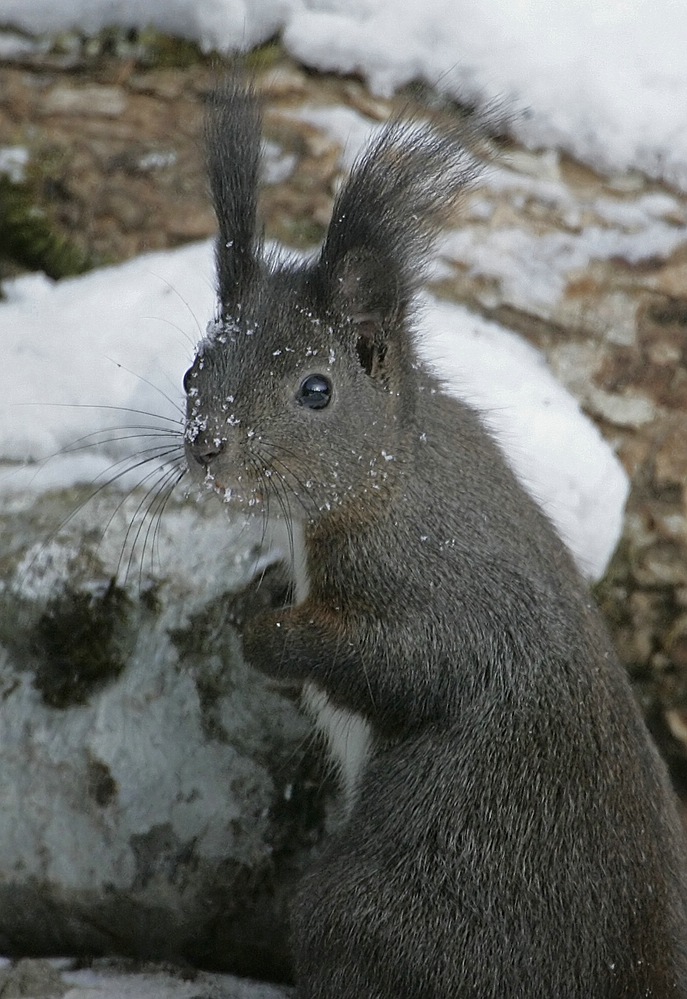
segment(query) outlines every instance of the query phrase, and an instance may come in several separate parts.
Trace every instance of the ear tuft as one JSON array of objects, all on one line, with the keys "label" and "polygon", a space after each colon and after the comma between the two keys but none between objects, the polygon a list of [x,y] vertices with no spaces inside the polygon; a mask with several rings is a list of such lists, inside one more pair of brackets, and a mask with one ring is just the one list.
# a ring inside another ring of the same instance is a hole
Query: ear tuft
[{"label": "ear tuft", "polygon": [[221,308],[223,313],[237,305],[257,271],[261,245],[256,233],[257,200],[262,118],[259,102],[251,86],[237,70],[211,95],[206,120],[206,142],[208,171],[214,208],[219,226],[219,234],[216,245],[216,260]]},{"label": "ear tuft", "polygon": [[396,120],[391,122],[361,156],[338,195],[317,268],[333,304],[343,305],[353,322],[361,315],[375,317],[380,327],[387,327],[403,316],[424,275],[435,242],[440,232],[448,223],[465,188],[477,174],[477,162],[466,143],[467,129],[462,124],[446,132],[416,121],[406,123]]}]

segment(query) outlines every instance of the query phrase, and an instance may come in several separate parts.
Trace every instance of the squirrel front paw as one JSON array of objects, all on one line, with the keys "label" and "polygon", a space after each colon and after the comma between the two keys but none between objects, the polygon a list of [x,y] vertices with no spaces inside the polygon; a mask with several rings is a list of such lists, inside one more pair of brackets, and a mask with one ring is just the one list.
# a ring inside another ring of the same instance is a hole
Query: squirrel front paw
[{"label": "squirrel front paw", "polygon": [[301,682],[320,679],[322,672],[333,665],[340,676],[355,668],[359,660],[353,643],[342,635],[341,630],[333,626],[326,612],[307,601],[294,608],[260,612],[248,619],[243,631],[243,650],[246,661],[263,673],[282,680]]},{"label": "squirrel front paw", "polygon": [[291,584],[285,579],[283,566],[279,563],[274,563],[258,576],[254,577],[244,588],[233,594],[226,605],[227,621],[242,631],[245,623],[254,617],[270,610],[279,611],[289,607],[291,603]]},{"label": "squirrel front paw", "polygon": [[271,676],[283,675],[283,666],[286,630],[283,620],[285,613],[270,610],[259,613],[251,617],[245,622],[242,633],[244,657],[249,664],[261,672]]}]

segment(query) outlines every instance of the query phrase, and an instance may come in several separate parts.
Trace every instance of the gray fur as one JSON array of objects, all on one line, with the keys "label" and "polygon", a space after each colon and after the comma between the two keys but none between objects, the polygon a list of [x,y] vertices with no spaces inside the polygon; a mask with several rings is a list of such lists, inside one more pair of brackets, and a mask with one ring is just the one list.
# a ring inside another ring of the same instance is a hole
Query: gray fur
[{"label": "gray fur", "polygon": [[[560,539],[514,477],[497,446],[472,409],[449,397],[415,355],[412,301],[436,236],[474,170],[458,136],[394,122],[359,163],[338,199],[322,252],[308,265],[264,262],[256,235],[255,186],[259,112],[254,98],[235,82],[221,96],[210,134],[210,171],[221,232],[217,253],[222,313],[215,335],[203,344],[185,382],[190,392],[186,436],[189,465],[213,489],[247,511],[280,513],[303,524],[309,592],[302,604],[280,612],[265,612],[245,625],[245,655],[259,670],[322,690],[332,705],[365,718],[376,740],[349,821],[299,887],[292,913],[295,965],[300,999],[623,999],[687,997],[684,839],[669,783],[589,595]],[[295,397],[308,374],[327,375],[334,389],[327,408],[308,410]]]}]

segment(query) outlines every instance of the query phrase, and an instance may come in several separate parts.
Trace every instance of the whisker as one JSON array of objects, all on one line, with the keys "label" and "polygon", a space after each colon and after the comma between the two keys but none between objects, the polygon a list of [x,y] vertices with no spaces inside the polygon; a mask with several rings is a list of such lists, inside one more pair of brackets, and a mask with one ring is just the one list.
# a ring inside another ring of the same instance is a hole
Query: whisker
[{"label": "whisker", "polygon": [[152,432],[142,432],[122,433],[117,436],[98,438],[109,431],[97,431],[79,438],[67,445],[62,449],[54,453],[44,460],[70,454],[104,445],[124,441],[158,438],[166,438],[171,441],[177,436],[166,430],[159,429]]},{"label": "whisker", "polygon": [[113,484],[130,471],[134,471],[139,468],[158,457],[163,458],[176,452],[180,452],[180,448],[178,444],[171,444],[167,446],[158,445],[142,449],[134,454],[123,457],[109,466],[108,469],[98,475],[95,481],[111,470],[125,463],[138,458],[142,455],[147,455],[147,457],[143,458],[126,468],[122,469],[115,475],[109,478],[101,485],[108,486]]},{"label": "whisker", "polygon": [[133,376],[156,392],[172,406],[183,418],[184,414],[184,408],[182,403],[178,400],[174,400],[157,385],[150,380],[130,369],[121,363],[112,358],[108,358],[115,366]]},{"label": "whisker", "polygon": [[279,450],[284,452],[295,458],[298,458],[298,453],[282,444],[277,443],[271,440],[266,442],[263,439],[262,444],[267,443],[268,448]]},{"label": "whisker", "polygon": [[[159,447],[166,438],[170,444],[181,436],[181,432],[157,427],[139,427],[126,425],[122,427],[106,428],[89,433],[77,438],[61,448],[33,462],[26,462],[21,468],[26,469],[33,465],[35,470],[30,482],[33,483],[40,475],[42,469],[50,462],[58,458],[73,455],[93,449],[105,444],[134,440],[153,439],[157,437],[160,441]],[[119,461],[126,461],[131,456],[127,456]],[[116,432],[118,436],[105,436]],[[116,466],[111,464],[106,471]],[[96,479],[101,475],[106,473],[100,472]]]},{"label": "whisker", "polygon": [[309,490],[293,471],[287,462],[275,455],[273,451],[278,451],[291,458],[297,461],[299,460],[299,455],[291,449],[283,445],[274,442],[270,440],[265,442],[264,438],[261,442],[261,447],[266,449],[272,460],[279,464],[302,490],[305,495],[309,496]]},{"label": "whisker", "polygon": [[[114,475],[110,476],[99,484],[60,524],[52,536],[62,529],[90,502],[111,486],[127,475],[158,459],[163,459],[178,450],[174,447],[165,449],[157,448],[148,449],[154,452],[147,457],[123,468]],[[128,490],[116,508],[113,517],[121,506],[131,494],[145,479],[145,477]],[[130,462],[136,455],[124,458],[114,463],[108,468],[107,472],[121,465],[125,462]],[[108,522],[108,526],[112,522],[112,516]],[[95,481],[101,478],[99,474]]]},{"label": "whisker", "polygon": [[289,550],[289,558],[291,578],[295,581],[295,547],[293,529],[293,521],[287,495],[282,484],[279,484],[275,490],[275,494],[278,503],[282,511],[286,525]]},{"label": "whisker", "polygon": [[[259,564],[261,551],[264,550],[270,521],[269,511],[270,499],[270,494],[264,474],[264,470],[262,466],[255,456],[249,454],[247,457],[249,464],[252,468],[259,483],[263,485],[264,499],[264,505],[261,506],[261,535],[255,562],[255,567]],[[268,566],[264,565],[261,572],[258,586],[262,584],[267,567]]]},{"label": "whisker", "polygon": [[286,526],[289,551],[289,564],[290,576],[293,588],[296,583],[296,567],[295,544],[293,528],[293,517],[289,500],[290,495],[281,479],[280,473],[277,473],[277,477],[271,477],[269,481],[273,485],[275,497],[282,512]]},{"label": "whisker", "polygon": [[[126,466],[107,478],[89,491],[88,495],[69,512],[46,537],[43,543],[33,556],[26,567],[27,571],[33,566],[47,543],[55,539],[81,512],[87,505],[91,503],[107,489],[112,486],[124,476],[130,474],[154,461],[163,461],[170,455],[175,453],[180,454],[178,445],[172,448],[156,448],[150,449],[153,453],[140,460],[135,460],[139,455],[131,455],[112,464],[101,476],[127,462]],[[121,498],[100,533],[100,540],[104,537],[118,511],[135,490],[148,476],[146,475],[127,491]]]},{"label": "whisker", "polygon": [[277,471],[277,475],[284,479],[290,477],[298,487],[298,490],[293,490],[293,495],[300,504],[307,515],[310,516],[317,510],[317,505],[313,499],[309,496],[309,491],[305,485],[293,471],[287,465],[274,455],[270,455],[271,462],[284,470],[283,472]]},{"label": "whisker", "polygon": [[[138,484],[139,488],[145,481],[158,474],[151,488],[147,489],[133,513],[122,544],[122,552],[117,567],[118,576],[127,547],[129,544],[129,555],[124,576],[125,580],[129,578],[139,540],[145,524],[167,482],[177,474],[179,459],[172,466],[168,465],[153,470]],[[139,588],[142,588],[142,582],[145,553],[152,524],[151,520],[144,536],[139,571]],[[142,509],[144,509],[143,515],[139,522],[132,539],[129,543],[137,519]],[[151,554],[151,568],[154,561]]]},{"label": "whisker", "polygon": [[[200,324],[195,314],[191,308],[188,302],[174,285],[161,275],[151,271],[152,275],[162,282],[179,299],[186,308],[198,331],[200,337],[202,338],[203,334]],[[194,348],[195,346],[185,332],[179,327],[179,331],[183,333]]]},{"label": "whisker", "polygon": [[[73,513],[73,516],[101,492],[113,484],[120,478],[127,474],[145,466],[158,458],[163,459],[172,452],[169,448],[166,452],[161,450],[158,455],[154,454],[139,462],[121,470],[117,475],[109,478],[105,481],[80,504]],[[115,507],[106,524],[101,534],[102,539],[112,523],[116,515],[133,493],[154,473],[154,469],[140,478],[130,489],[125,492]],[[134,456],[130,456],[126,458],[109,467],[113,468]],[[60,525],[60,529],[70,520],[71,516]],[[164,462],[163,467],[167,466],[169,462]]]},{"label": "whisker", "polygon": [[269,523],[269,491],[267,490],[262,468],[256,457],[248,453],[247,457],[248,463],[255,473],[256,479],[265,486],[264,491],[265,502],[261,507],[261,513],[262,527],[259,547],[264,549]]},{"label": "whisker", "polygon": [[[269,479],[265,472],[273,470],[269,467],[265,469],[265,462],[254,454],[247,454],[247,461],[252,470],[264,496],[264,502],[261,506],[261,533],[255,563],[256,570],[260,562],[260,552],[265,550],[265,544],[270,523],[272,518],[270,505],[273,498],[277,501],[282,514],[282,518],[286,524],[288,544],[288,565],[291,571],[291,579],[294,579],[295,551],[292,522],[293,518],[290,511],[286,492],[281,496],[278,473]],[[268,567],[263,565],[259,577],[257,585],[261,585]]]},{"label": "whisker", "polygon": [[[13,405],[24,407],[43,407],[73,409],[83,409],[103,411],[113,411],[144,416],[172,424],[179,429],[180,423],[179,417],[171,417],[158,413],[129,407],[106,404],[51,403],[47,402],[19,402]],[[183,420],[184,413],[176,404],[169,400],[180,412]]]},{"label": "whisker", "polygon": [[171,470],[170,477],[176,476],[172,484],[167,487],[166,495],[164,495],[162,502],[156,512],[156,522],[152,540],[151,565],[151,573],[154,567],[153,561],[156,545],[159,554],[159,539],[163,515],[169,501],[175,489],[187,473],[185,465],[179,470],[179,463],[177,463],[176,468]]},{"label": "whisker", "polygon": [[[166,317],[156,316],[152,316],[143,316],[142,318],[148,321],[159,322],[164,324],[175,330],[182,335],[182,336],[194,350],[197,345],[183,328]],[[199,325],[194,316],[194,318],[199,333],[202,337],[202,333]]]}]

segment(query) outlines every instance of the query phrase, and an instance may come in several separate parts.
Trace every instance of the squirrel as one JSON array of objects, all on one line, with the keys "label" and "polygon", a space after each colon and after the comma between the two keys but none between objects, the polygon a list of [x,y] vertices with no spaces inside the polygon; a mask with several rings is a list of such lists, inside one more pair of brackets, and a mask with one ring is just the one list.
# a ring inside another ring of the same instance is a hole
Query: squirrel
[{"label": "squirrel", "polygon": [[184,445],[191,474],[235,509],[285,519],[302,538],[303,566],[292,607],[262,611],[243,625],[245,659],[264,674],[303,685],[305,699],[339,758],[349,814],[297,888],[290,915],[299,999],[665,999],[687,996],[687,933],[684,836],[669,781],[585,584],[551,524],[519,483],[476,411],[452,396],[418,358],[417,296],[435,243],[477,170],[462,128],[394,119],[372,141],[339,191],[322,248],[306,262],[265,252],[257,214],[262,108],[252,84],[234,76],[211,100],[207,141],[210,185],[219,226],[216,248],[219,311],[184,378],[187,401]]}]

